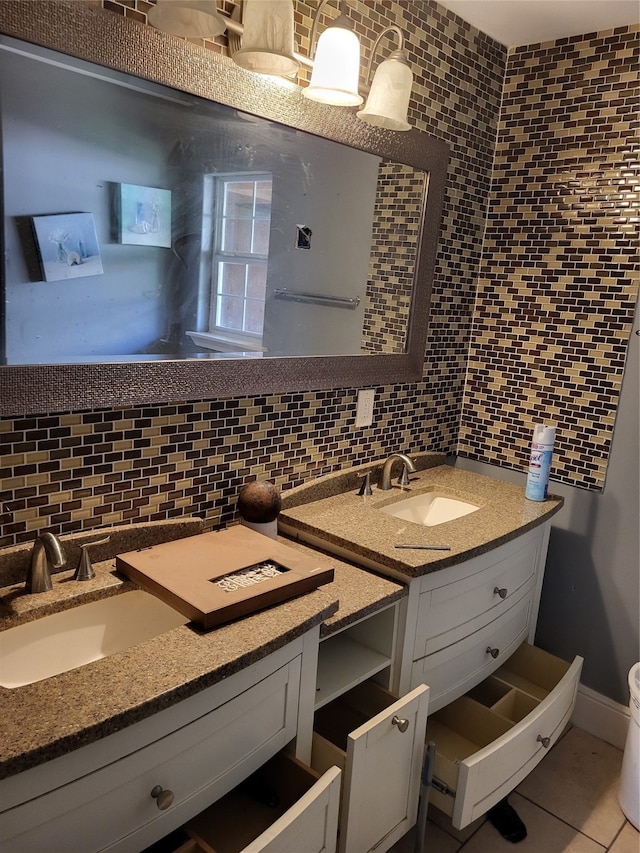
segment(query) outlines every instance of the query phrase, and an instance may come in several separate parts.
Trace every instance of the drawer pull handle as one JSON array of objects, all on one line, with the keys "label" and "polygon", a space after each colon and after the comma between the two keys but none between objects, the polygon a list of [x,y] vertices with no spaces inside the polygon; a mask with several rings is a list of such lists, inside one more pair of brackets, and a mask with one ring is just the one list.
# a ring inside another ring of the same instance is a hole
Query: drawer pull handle
[{"label": "drawer pull handle", "polygon": [[491,648],[489,645],[486,649],[486,653],[491,655],[492,658],[495,659],[497,658],[500,652],[501,651],[497,648]]},{"label": "drawer pull handle", "polygon": [[405,718],[400,718],[395,714],[391,721],[392,725],[397,726],[398,730],[402,733],[406,732],[409,726],[409,720]]},{"label": "drawer pull handle", "polygon": [[550,745],[550,741],[551,742],[549,737],[543,737],[542,735],[538,735],[537,738],[537,742],[539,742],[542,744],[543,748],[547,749]]},{"label": "drawer pull handle", "polygon": [[174,794],[172,791],[163,789],[158,785],[151,790],[151,797],[155,799],[158,810],[166,810],[172,805],[174,798]]},{"label": "drawer pull handle", "polygon": [[496,586],[493,590],[494,594],[498,595],[501,599],[505,599],[508,593],[508,592],[507,588],[500,588]]}]

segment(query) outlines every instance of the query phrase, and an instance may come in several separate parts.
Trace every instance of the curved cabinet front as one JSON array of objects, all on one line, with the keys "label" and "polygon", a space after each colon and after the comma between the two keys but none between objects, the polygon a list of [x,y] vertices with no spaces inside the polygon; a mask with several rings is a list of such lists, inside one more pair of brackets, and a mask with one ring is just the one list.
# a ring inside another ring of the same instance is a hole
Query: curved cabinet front
[{"label": "curved cabinet front", "polygon": [[[87,762],[92,747],[78,751],[85,770],[73,780],[3,812],[0,816],[0,845],[5,853],[23,853],[28,850],[46,850],[50,853],[89,853],[102,850],[135,853],[175,829],[240,782],[296,736],[301,673],[301,649],[294,643],[224,682],[223,696],[235,682],[235,694],[221,704],[216,685],[198,696],[200,709],[207,706],[207,711],[176,730],[112,762],[93,768]],[[106,740],[94,745],[102,753]]]},{"label": "curved cabinet front", "polygon": [[569,664],[525,642],[491,677],[429,718],[426,738],[436,744],[436,756],[431,799],[434,805],[451,816],[454,828],[462,828],[483,814],[515,788],[538,763],[561,734],[572,714],[583,660],[579,657]]},{"label": "curved cabinet front", "polygon": [[429,685],[431,713],[462,695],[494,670],[525,640],[532,641],[535,631],[549,532],[548,523],[470,560],[421,577],[411,582],[402,677],[398,688],[401,693],[422,683]]},{"label": "curved cabinet front", "polygon": [[413,663],[411,674],[411,685],[428,684],[436,698],[431,707],[433,712],[457,698],[496,669],[528,637],[532,604],[530,595],[523,597],[502,613],[499,619],[489,623],[463,639]]}]

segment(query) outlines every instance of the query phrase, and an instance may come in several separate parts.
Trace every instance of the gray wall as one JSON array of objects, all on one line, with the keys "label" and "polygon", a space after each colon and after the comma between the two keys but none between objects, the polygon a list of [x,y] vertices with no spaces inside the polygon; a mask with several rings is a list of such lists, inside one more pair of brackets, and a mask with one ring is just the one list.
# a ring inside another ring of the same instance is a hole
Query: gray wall
[{"label": "gray wall", "polygon": [[[116,182],[166,187],[167,144],[160,140],[161,114],[153,101],[144,102],[140,96],[121,101],[118,88],[102,81],[88,79],[59,67],[30,60],[15,54],[2,54],[1,93],[3,112],[3,153],[5,180],[7,361],[11,363],[35,363],[65,356],[136,353],[165,332],[165,314],[161,297],[162,271],[171,253],[167,248],[118,245],[112,232],[114,225],[112,195]],[[43,282],[28,226],[30,216],[89,211],[94,215],[104,274]]]},{"label": "gray wall", "polygon": [[[639,529],[640,516],[639,423],[639,313],[636,307],[635,327],[631,338],[604,492],[599,493],[578,489],[551,481],[549,491],[565,498],[564,507],[553,519],[536,639],[541,647],[567,660],[578,654],[585,658],[581,681],[584,685],[624,705],[629,701],[627,678],[629,669],[640,658],[640,552]],[[526,474],[458,457],[456,466],[524,484]]]},{"label": "gray wall", "polygon": [[[364,315],[374,207],[378,176],[379,158],[308,135],[304,138],[304,169],[296,167],[294,154],[279,166],[279,175],[274,171],[273,202],[270,238],[263,343],[270,355],[305,355],[356,354],[360,352]],[[349,298],[359,297],[361,301],[357,309],[280,300],[272,297],[275,288]],[[296,249],[296,225],[308,226],[312,230],[311,250]]]}]

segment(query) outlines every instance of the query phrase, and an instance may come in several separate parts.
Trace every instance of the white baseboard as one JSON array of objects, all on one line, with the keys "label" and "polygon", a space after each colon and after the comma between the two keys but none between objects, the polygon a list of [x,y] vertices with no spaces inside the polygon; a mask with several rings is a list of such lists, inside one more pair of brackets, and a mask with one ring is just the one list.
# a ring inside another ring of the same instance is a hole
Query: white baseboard
[{"label": "white baseboard", "polygon": [[620,749],[624,749],[630,717],[629,706],[624,706],[580,684],[578,688],[576,703],[571,721],[573,724]]}]

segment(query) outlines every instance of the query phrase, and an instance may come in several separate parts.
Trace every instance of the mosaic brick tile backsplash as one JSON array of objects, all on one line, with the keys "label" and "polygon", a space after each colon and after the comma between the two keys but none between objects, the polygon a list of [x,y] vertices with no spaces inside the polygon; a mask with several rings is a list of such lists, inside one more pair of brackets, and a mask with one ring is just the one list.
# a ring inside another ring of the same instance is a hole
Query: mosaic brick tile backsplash
[{"label": "mosaic brick tile backsplash", "polygon": [[373,220],[367,291],[363,326],[362,349],[373,352],[400,353],[405,351],[413,288],[413,272],[416,263],[426,176],[405,165],[383,161],[379,168]]},{"label": "mosaic brick tile backsplash", "polygon": [[516,468],[526,462],[526,443],[532,422],[548,422],[557,426],[553,475],[562,481],[588,487],[603,487],[626,352],[638,290],[638,228],[640,209],[640,146],[637,117],[639,87],[638,32],[624,29],[517,49],[508,58],[484,249],[479,278],[460,438],[461,453]]},{"label": "mosaic brick tile backsplash", "polygon": [[[590,236],[588,219],[581,222],[581,238],[601,264],[589,285],[593,301],[583,308],[585,293],[577,270],[559,273],[558,266],[585,252],[572,246],[578,230],[558,237],[553,272],[535,270],[536,285],[550,300],[534,315],[527,299],[518,299],[513,281],[494,291],[492,276],[512,276],[501,266],[515,251],[501,249],[500,240],[537,240],[535,228],[515,211],[526,175],[546,169],[545,151],[519,153],[529,135],[547,138],[542,107],[534,125],[530,95],[518,102],[521,86],[541,89],[534,101],[548,104],[550,122],[558,93],[548,85],[544,60],[522,51],[507,59],[506,50],[431,0],[349,0],[363,48],[363,67],[377,34],[390,23],[402,26],[415,81],[409,119],[417,128],[447,140],[452,151],[422,382],[376,388],[375,426],[354,432],[356,389],[107,410],[1,419],[0,546],[31,539],[36,528],[67,532],[129,520],[161,519],[196,512],[205,516],[208,529],[233,520],[238,489],[249,479],[272,479],[281,489],[337,468],[365,462],[397,449],[456,451],[475,298],[504,74],[509,95],[500,135],[487,251],[482,266],[470,379],[460,445],[465,454],[522,468],[536,407],[526,404],[531,374],[540,386],[539,399],[567,400],[579,376],[594,373],[590,389],[601,395],[608,380],[608,398],[593,412],[589,401],[578,399],[570,413],[577,425],[569,443],[563,438],[553,476],[580,485],[600,485],[600,478],[586,479],[574,463],[596,442],[606,456],[619,384],[632,295],[613,231]],[[561,176],[556,164],[554,187],[589,170],[592,184],[603,159],[592,151],[600,135],[618,137],[617,124],[629,120],[615,111],[629,100],[619,86],[617,98],[611,95],[611,131],[576,124],[572,146],[578,160],[571,162],[567,150]],[[301,52],[306,52],[316,3],[296,1],[296,35]],[[107,10],[145,22],[151,3],[140,0],[102,1]],[[610,335],[611,315],[594,318],[589,339],[575,326],[577,309],[588,315],[591,305],[614,312],[618,335]],[[612,34],[604,63],[628,65],[627,30]],[[547,365],[538,328],[543,313],[546,327],[564,335],[555,339],[557,363]],[[600,65],[576,61],[581,73],[598,91]],[[513,184],[509,198],[502,198],[503,171],[512,157]],[[225,53],[226,41],[221,37],[203,47]],[[607,169],[623,168],[615,157],[606,159]],[[579,186],[573,183],[564,203],[578,195]],[[488,430],[490,417],[499,417],[500,429]],[[522,262],[517,262],[521,282],[526,280]],[[539,251],[531,243],[529,261]],[[591,154],[580,159],[583,146]]]}]

